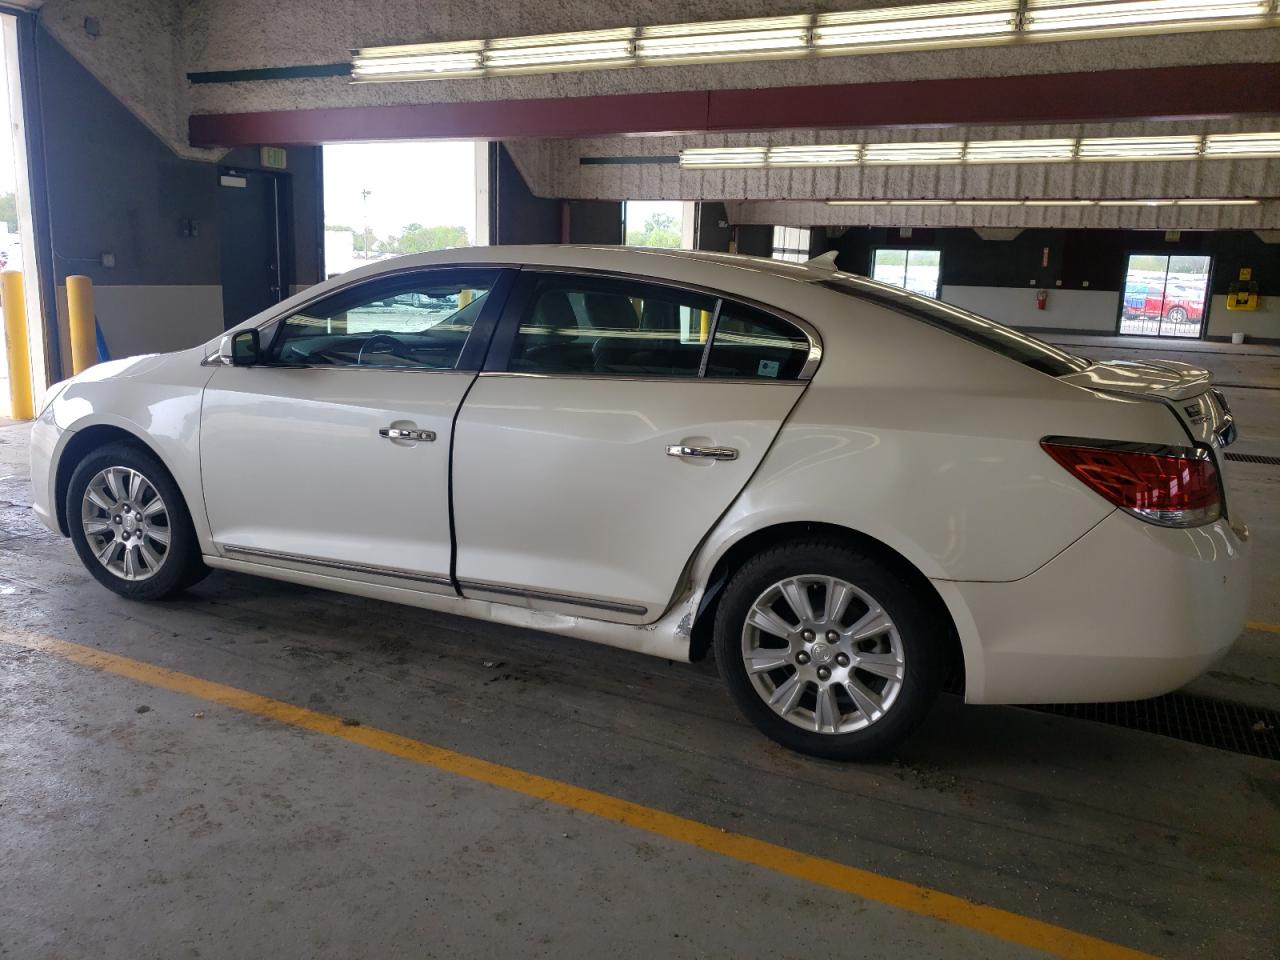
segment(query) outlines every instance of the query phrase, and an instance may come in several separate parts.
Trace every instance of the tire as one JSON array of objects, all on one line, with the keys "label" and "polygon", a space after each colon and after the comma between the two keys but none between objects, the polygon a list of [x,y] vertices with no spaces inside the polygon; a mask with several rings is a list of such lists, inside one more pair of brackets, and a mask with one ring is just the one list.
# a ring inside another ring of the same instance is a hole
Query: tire
[{"label": "tire", "polygon": [[1188,318],[1188,313],[1186,309],[1180,306],[1176,306],[1169,309],[1166,319],[1171,322],[1177,324],[1181,324],[1186,322]]},{"label": "tire", "polygon": [[188,509],[177,485],[159,459],[142,445],[119,441],[92,451],[76,466],[68,485],[66,505],[67,523],[76,552],[92,576],[109,589],[131,600],[157,600],[172,597],[201,580],[209,571],[204,564]]},{"label": "tire", "polygon": [[[716,614],[713,644],[718,666],[738,707],[761,732],[785,747],[825,759],[866,761],[882,758],[916,728],[935,702],[950,664],[947,626],[918,588],[871,555],[834,541],[814,539],[771,547],[742,566],[727,584]],[[829,596],[845,607],[842,616],[824,617]],[[812,619],[797,617],[790,597],[811,607]],[[776,632],[764,631],[755,623],[768,623]]]}]

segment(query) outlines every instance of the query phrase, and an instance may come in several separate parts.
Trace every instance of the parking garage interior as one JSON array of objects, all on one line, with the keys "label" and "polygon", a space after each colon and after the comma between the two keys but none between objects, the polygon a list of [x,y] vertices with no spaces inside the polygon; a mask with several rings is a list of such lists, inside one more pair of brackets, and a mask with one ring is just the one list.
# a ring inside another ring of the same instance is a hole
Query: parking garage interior
[{"label": "parking garage interior", "polygon": [[[237,0],[0,0],[7,143],[0,143],[0,214],[6,344],[0,432],[0,957],[581,956],[1275,957],[1280,939],[1280,14],[1274,2],[998,0],[921,4],[855,0],[809,6],[769,0],[601,5]],[[968,707],[954,690],[887,762],[844,765],[793,754],[760,738],[734,711],[711,659],[683,665],[518,628],[219,571],[178,599],[144,606],[104,592],[30,510],[29,424],[52,385],[101,361],[193,347],[326,278],[406,253],[497,244],[629,245],[718,252],[802,263],[813,258],[972,312],[1092,359],[1179,360],[1208,370],[1231,405],[1239,436],[1222,457],[1255,549],[1249,622],[1229,655],[1188,687],[1152,702]],[[90,348],[73,330],[76,298],[92,290]]]}]

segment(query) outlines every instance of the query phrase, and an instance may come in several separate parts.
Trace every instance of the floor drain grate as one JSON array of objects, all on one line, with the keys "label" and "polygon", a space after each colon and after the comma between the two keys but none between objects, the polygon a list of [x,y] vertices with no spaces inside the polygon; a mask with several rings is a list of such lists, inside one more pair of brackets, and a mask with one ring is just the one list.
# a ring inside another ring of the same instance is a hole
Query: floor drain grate
[{"label": "floor drain grate", "polygon": [[1148,700],[1115,703],[1036,705],[1030,709],[1133,729],[1242,754],[1280,761],[1280,713],[1264,709],[1182,693],[1172,693]]},{"label": "floor drain grate", "polygon": [[1225,459],[1232,461],[1239,462],[1280,466],[1280,457],[1260,455],[1233,453],[1235,452],[1224,452]]}]

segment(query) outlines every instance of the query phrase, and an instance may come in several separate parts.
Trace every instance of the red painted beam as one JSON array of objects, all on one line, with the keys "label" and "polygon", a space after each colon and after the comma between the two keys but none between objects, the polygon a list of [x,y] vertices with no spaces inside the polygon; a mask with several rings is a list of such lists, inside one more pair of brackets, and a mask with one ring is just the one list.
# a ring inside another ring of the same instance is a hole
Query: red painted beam
[{"label": "red painted beam", "polygon": [[1212,65],[1018,76],[603,96],[314,109],[252,113],[193,115],[189,121],[190,140],[197,147],[417,139],[500,139],[875,126],[1071,122],[1280,114],[1280,71],[1274,63]]}]

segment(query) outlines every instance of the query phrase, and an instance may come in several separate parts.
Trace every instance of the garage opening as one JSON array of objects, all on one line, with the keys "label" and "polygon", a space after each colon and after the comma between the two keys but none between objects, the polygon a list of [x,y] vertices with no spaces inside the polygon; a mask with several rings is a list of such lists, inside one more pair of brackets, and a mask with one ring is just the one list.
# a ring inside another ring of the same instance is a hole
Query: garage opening
[{"label": "garage opening", "polygon": [[1207,256],[1179,255],[1131,254],[1127,261],[1119,330],[1122,335],[1200,339],[1206,315],[1211,258]]},{"label": "garage opening", "polygon": [[682,201],[646,201],[628,200],[623,205],[624,233],[626,244],[630,246],[655,247],[678,249],[694,249],[694,228],[696,221],[696,204]]},{"label": "garage opening", "polygon": [[330,144],[323,147],[324,191],[324,251],[326,275],[333,276],[374,261],[404,255],[488,243],[487,191],[479,188],[487,178],[487,144],[467,141]]}]

